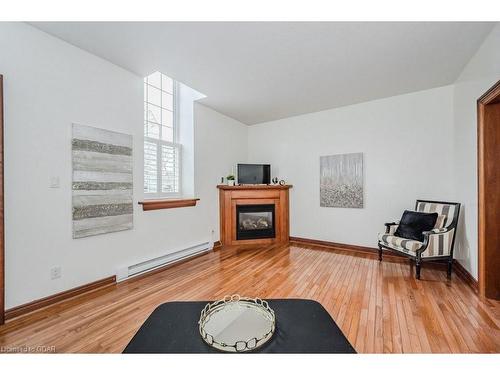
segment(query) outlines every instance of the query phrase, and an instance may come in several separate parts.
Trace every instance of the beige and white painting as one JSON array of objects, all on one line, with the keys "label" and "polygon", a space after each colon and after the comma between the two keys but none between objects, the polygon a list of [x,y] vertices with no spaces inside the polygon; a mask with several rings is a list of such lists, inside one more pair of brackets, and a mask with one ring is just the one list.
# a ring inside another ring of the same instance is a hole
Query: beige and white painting
[{"label": "beige and white painting", "polygon": [[344,154],[325,156],[320,157],[320,207],[363,208],[363,153],[351,153],[349,154]]},{"label": "beige and white painting", "polygon": [[73,166],[72,199],[73,238],[78,238],[119,231],[131,229],[133,225],[133,152],[132,136],[120,133],[83,125],[73,124],[72,131],[72,162]]}]

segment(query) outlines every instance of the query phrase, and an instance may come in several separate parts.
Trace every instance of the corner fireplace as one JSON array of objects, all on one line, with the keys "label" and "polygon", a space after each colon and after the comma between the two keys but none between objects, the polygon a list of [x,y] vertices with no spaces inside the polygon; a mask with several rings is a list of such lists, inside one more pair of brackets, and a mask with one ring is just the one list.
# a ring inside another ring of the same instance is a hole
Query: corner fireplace
[{"label": "corner fireplace", "polygon": [[252,205],[236,205],[236,228],[237,240],[259,239],[268,238],[275,238],[275,204],[270,204],[256,205],[250,204]]}]

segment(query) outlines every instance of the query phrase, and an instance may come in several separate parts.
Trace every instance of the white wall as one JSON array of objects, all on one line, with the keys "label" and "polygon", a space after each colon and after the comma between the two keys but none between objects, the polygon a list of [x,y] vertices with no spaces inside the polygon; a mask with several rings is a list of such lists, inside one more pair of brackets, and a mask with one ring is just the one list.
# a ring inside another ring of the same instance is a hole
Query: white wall
[{"label": "white wall", "polygon": [[[271,162],[276,176],[287,178],[293,185],[291,203],[291,235],[351,244],[375,246],[374,233],[382,229],[381,224],[386,220],[398,218],[402,209],[411,207],[415,198],[453,200],[462,203],[460,220],[455,249],[455,258],[477,279],[478,270],[477,227],[477,121],[476,100],[500,79],[500,25],[496,25],[453,85],[449,86],[271,122],[249,127],[249,162]],[[319,156],[347,152],[365,152],[365,208],[361,210],[319,207]]]},{"label": "white wall", "polygon": [[[196,207],[143,212],[138,205],[134,207],[134,230],[126,231],[73,240],[71,228],[71,124],[76,122],[134,135],[134,202],[142,199],[143,88],[142,79],[116,66],[24,24],[14,23],[0,23],[0,73],[4,75],[5,119],[5,213],[6,247],[6,308],[11,307],[115,274],[118,267],[178,250],[211,239],[211,230],[215,231],[214,241],[218,239],[218,213],[216,185],[221,175],[226,175],[233,164],[247,158],[247,127],[198,104],[195,110],[195,193],[201,200]],[[50,280],[50,269],[54,266],[62,266],[62,279]],[[60,176],[60,189],[49,189],[49,176]]]},{"label": "white wall", "polygon": [[[248,127],[200,104],[195,104],[194,149],[194,192],[201,200],[196,207],[146,212],[135,206],[133,230],[75,240],[71,239],[71,123],[76,122],[134,135],[134,201],[142,200],[142,78],[24,24],[0,23],[0,72],[5,78],[5,127],[6,303],[8,308],[114,274],[118,267],[178,250],[210,239],[217,240],[219,235],[217,184],[239,162],[270,162],[273,167],[273,174],[295,185],[291,192],[291,235],[375,247],[377,232],[382,230],[385,220],[398,219],[403,209],[412,207],[416,198],[461,201],[464,205],[462,228],[457,245],[457,257],[473,275],[477,277],[476,99],[500,77],[500,27],[496,27],[454,85],[276,121]],[[363,152],[365,159],[365,209],[319,208],[319,156],[348,152]],[[62,266],[62,279],[50,280],[50,269],[54,266]],[[48,188],[50,176],[59,176],[61,183],[60,189]]]},{"label": "white wall", "polygon": [[194,172],[195,158],[194,131],[194,103],[205,96],[192,88],[179,82],[177,94],[178,98],[177,110],[178,134],[178,140],[181,144],[181,164],[180,179],[182,194],[194,196],[195,192],[194,188],[195,182],[195,170]]},{"label": "white wall", "polygon": [[497,25],[483,43],[476,54],[467,65],[454,85],[454,173],[455,199],[463,204],[461,218],[457,236],[456,251],[456,257],[465,268],[477,279],[478,271],[478,244],[477,208],[478,204],[477,197],[477,117],[476,100],[500,79],[500,25]]},{"label": "white wall", "polygon": [[221,182],[221,177],[228,175],[235,164],[247,162],[247,154],[248,127],[205,106],[197,103],[194,112],[196,126],[195,139],[196,158],[195,165],[195,188],[198,196],[204,197],[200,205],[201,210],[197,213],[203,221],[210,224],[215,232],[215,240],[219,240],[219,191],[214,187]]},{"label": "white wall", "polygon": [[[383,222],[399,219],[404,209],[413,209],[416,199],[450,200],[453,196],[452,166],[453,146],[453,86],[418,92],[261,124],[249,127],[249,162],[271,162],[273,175],[285,179],[295,186],[291,190],[291,235],[295,236],[349,244],[377,247],[377,232],[384,230]],[[319,157],[339,153],[364,152],[364,193],[365,205],[363,209],[324,208],[319,205]]]}]

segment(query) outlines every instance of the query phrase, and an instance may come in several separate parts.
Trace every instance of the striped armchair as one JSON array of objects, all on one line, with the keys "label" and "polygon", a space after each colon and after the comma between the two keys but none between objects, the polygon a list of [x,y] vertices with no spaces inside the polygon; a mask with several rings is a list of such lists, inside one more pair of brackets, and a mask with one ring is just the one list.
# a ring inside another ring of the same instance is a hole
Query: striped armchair
[{"label": "striped armchair", "polygon": [[447,275],[450,279],[453,265],[453,251],[456,231],[461,203],[418,200],[416,202],[415,211],[429,213],[438,213],[436,224],[431,231],[423,232],[424,236],[424,242],[394,236],[394,234],[398,226],[398,222],[385,223],[386,228],[385,233],[379,233],[378,237],[379,259],[381,262],[383,249],[391,250],[404,255],[414,260],[416,264],[416,278],[420,280],[420,270],[422,261],[427,260],[445,260],[448,262]]}]

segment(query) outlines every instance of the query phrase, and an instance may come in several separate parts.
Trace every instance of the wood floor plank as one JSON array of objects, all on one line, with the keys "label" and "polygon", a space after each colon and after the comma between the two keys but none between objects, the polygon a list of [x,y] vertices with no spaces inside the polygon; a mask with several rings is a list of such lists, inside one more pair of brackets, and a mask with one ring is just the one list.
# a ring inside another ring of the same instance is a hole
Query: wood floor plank
[{"label": "wood floor plank", "polygon": [[164,302],[180,300],[213,300],[234,293],[265,298],[307,298],[317,300],[325,307],[359,353],[407,353],[411,352],[440,353],[459,352],[500,353],[500,304],[496,301],[480,299],[471,288],[455,275],[448,281],[444,271],[423,266],[421,280],[415,280],[414,271],[406,259],[387,257],[380,263],[375,255],[353,252],[346,249],[293,243],[289,245],[247,246],[223,247],[218,250],[146,276],[142,276],[71,299],[14,319],[0,327],[0,346],[4,352],[10,348],[28,346],[54,346],[57,352],[79,352],[83,353],[120,352],[155,308]]}]

